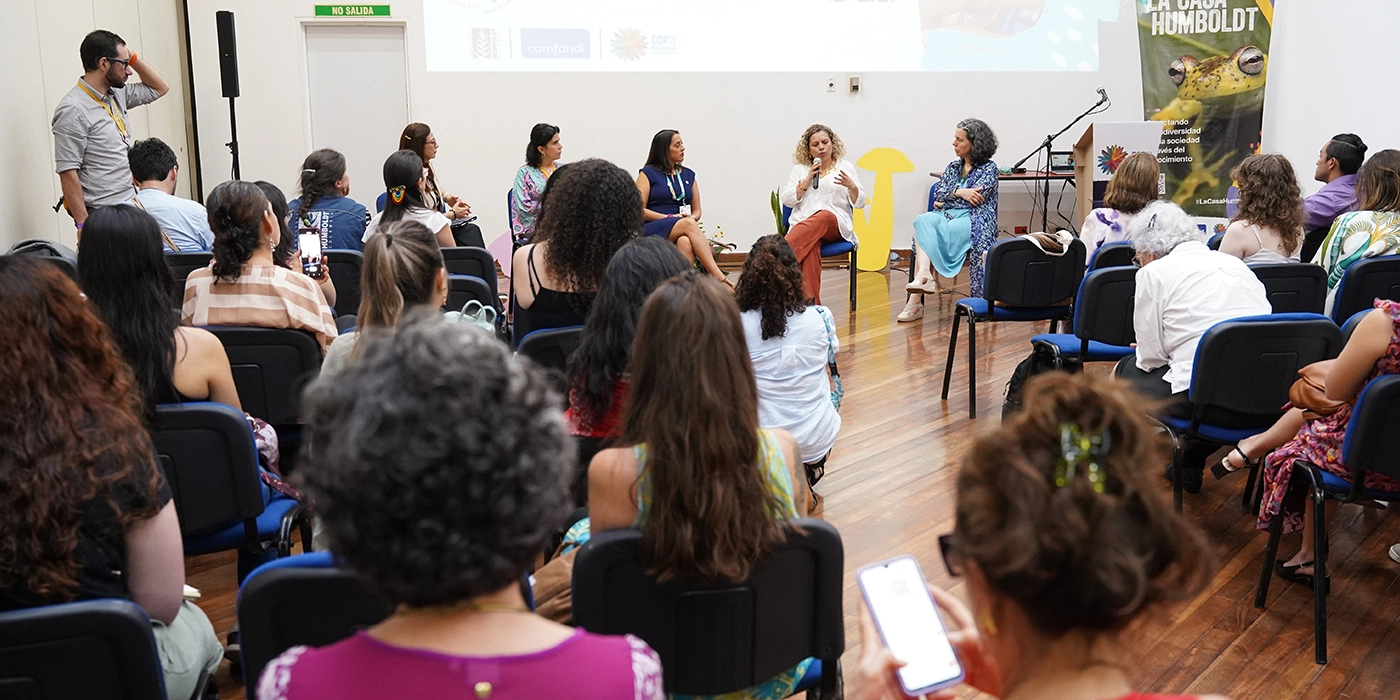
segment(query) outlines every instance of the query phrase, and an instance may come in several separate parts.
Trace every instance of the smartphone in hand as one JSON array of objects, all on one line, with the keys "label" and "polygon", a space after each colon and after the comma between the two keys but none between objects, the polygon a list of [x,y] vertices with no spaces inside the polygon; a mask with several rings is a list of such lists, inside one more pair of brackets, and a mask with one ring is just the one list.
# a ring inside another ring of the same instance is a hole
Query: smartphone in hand
[{"label": "smartphone in hand", "polygon": [[325,269],[322,261],[321,240],[319,231],[314,229],[302,229],[299,234],[298,240],[303,273],[314,279],[320,280],[325,278]]},{"label": "smartphone in hand", "polygon": [[916,560],[908,555],[863,567],[857,571],[857,581],[884,643],[895,657],[905,665],[896,672],[905,694],[914,697],[956,685],[964,680],[965,673],[957,657]]}]

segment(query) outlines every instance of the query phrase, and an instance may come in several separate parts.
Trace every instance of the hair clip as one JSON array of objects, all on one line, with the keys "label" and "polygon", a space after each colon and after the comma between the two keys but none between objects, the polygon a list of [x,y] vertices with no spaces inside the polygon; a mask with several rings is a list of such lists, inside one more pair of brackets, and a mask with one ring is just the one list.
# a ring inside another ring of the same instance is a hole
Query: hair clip
[{"label": "hair clip", "polygon": [[1078,466],[1087,462],[1088,479],[1095,493],[1104,493],[1106,476],[1100,463],[1107,455],[1111,447],[1111,436],[1106,428],[1093,435],[1085,435],[1077,424],[1063,423],[1060,426],[1061,446],[1061,456],[1055,465],[1054,484],[1056,488],[1062,488],[1068,485],[1074,480]]},{"label": "hair clip", "polygon": [[386,248],[391,246],[393,242],[392,234],[387,233],[383,233],[385,241],[385,246]]},{"label": "hair clip", "polygon": [[392,201],[396,204],[402,204],[405,198],[406,192],[406,188],[404,185],[400,185],[389,188],[388,192]]},{"label": "hair clip", "polygon": [[301,170],[302,173],[313,173],[317,172],[316,169],[308,168]]}]

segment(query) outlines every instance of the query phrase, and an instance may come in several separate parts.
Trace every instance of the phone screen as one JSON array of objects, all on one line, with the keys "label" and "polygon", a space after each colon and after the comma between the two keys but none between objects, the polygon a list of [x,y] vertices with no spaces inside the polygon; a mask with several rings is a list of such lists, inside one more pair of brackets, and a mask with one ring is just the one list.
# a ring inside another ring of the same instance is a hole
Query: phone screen
[{"label": "phone screen", "polygon": [[911,557],[905,556],[863,568],[857,572],[858,581],[876,624],[886,645],[895,657],[906,664],[897,672],[905,692],[913,696],[957,684],[963,679],[964,673],[953,649],[917,562]]},{"label": "phone screen", "polygon": [[319,231],[313,230],[309,231],[303,230],[298,237],[303,273],[311,277],[319,279],[323,276],[323,271],[321,249],[321,241]]}]

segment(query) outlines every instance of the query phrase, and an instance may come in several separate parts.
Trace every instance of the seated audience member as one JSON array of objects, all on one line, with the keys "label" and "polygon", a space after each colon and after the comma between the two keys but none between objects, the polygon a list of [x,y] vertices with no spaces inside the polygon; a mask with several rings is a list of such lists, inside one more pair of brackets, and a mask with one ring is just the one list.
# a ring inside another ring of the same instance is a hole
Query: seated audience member
[{"label": "seated audience member", "polygon": [[1137,152],[1127,156],[1112,176],[1106,188],[1103,201],[1104,207],[1093,209],[1085,219],[1079,237],[1086,245],[1086,265],[1097,249],[1108,243],[1128,241],[1128,227],[1134,216],[1149,203],[1159,198],[1160,167],[1155,155],[1145,152]]},{"label": "seated audience member", "polygon": [[532,128],[526,154],[526,163],[518,169],[511,192],[512,209],[510,213],[510,219],[514,244],[519,246],[533,241],[536,227],[541,208],[541,200],[549,180],[559,166],[558,160],[563,155],[559,127],[544,123],[538,123]]},{"label": "seated audience member", "polygon": [[1337,286],[1348,267],[1359,260],[1400,252],[1400,150],[1386,149],[1374,154],[1361,168],[1357,186],[1358,211],[1344,213],[1336,219],[1331,230],[1323,241],[1315,260],[1327,270],[1329,291],[1325,311],[1331,312]]},{"label": "seated audience member", "polygon": [[214,236],[209,227],[207,212],[203,205],[192,200],[179,198],[174,195],[178,173],[177,156],[170,147],[156,137],[135,142],[127,154],[133,181],[137,188],[135,203],[155,218],[164,236],[164,249],[173,252],[197,252],[210,250]]},{"label": "seated audience member", "polygon": [[410,150],[421,156],[424,172],[424,187],[422,194],[427,207],[443,213],[451,222],[452,233],[456,246],[486,247],[480,228],[474,223],[469,222],[472,212],[471,206],[456,195],[444,192],[440,189],[431,161],[437,155],[439,148],[438,142],[429,125],[415,122],[407,126],[401,135],[399,146],[401,150]]},{"label": "seated audience member", "polygon": [[[1149,204],[1133,220],[1128,230],[1141,267],[1136,276],[1134,326],[1137,342],[1135,355],[1129,355],[1118,363],[1114,373],[1150,399],[1169,400],[1165,410],[1171,415],[1190,416],[1187,398],[1196,350],[1202,335],[1214,324],[1234,318],[1272,313],[1263,284],[1239,258],[1207,248],[1202,234],[1185,212],[1170,202],[1160,201]],[[1182,479],[1185,491],[1199,493],[1205,460],[1215,448],[1210,443],[1188,442],[1184,453]],[[1258,427],[1259,421],[1231,415],[1213,420],[1227,427]]]},{"label": "seated audience member", "polygon": [[1337,216],[1357,208],[1356,188],[1357,174],[1363,164],[1368,147],[1358,135],[1346,133],[1335,136],[1322,147],[1315,168],[1314,179],[1325,184],[1318,192],[1304,198],[1305,218],[1304,227],[1307,231],[1301,252],[1301,260],[1311,263]]},{"label": "seated audience member", "polygon": [[679,132],[671,129],[663,129],[654,136],[645,166],[641,169],[636,181],[643,204],[643,218],[642,235],[661,237],[674,243],[683,256],[693,264],[698,261],[704,269],[722,283],[733,287],[716,263],[712,249],[699,224],[701,213],[700,195],[695,172],[683,165],[685,148]]},{"label": "seated audience member", "polygon": [[839,348],[834,322],[828,309],[804,302],[802,272],[795,255],[783,237],[775,234],[760,238],[752,248],[744,264],[736,295],[758,391],[759,425],[786,430],[795,437],[810,487],[815,483],[842,425],[837,409],[840,396],[834,391],[827,363]]},{"label": "seated audience member", "polygon": [[647,237],[630,241],[621,247],[608,263],[599,291],[585,322],[580,344],[570,359],[569,369],[570,383],[569,408],[564,417],[572,435],[597,438],[608,438],[617,436],[627,387],[626,374],[637,325],[643,304],[654,289],[665,280],[688,270],[691,266],[675,251],[675,247],[658,238]]},{"label": "seated audience member", "polygon": [[[797,144],[794,156],[794,166],[787,182],[780,192],[781,204],[791,209],[787,238],[803,269],[804,294],[820,305],[821,267],[821,243],[831,243],[844,239],[857,244],[858,239],[853,226],[853,209],[865,207],[866,195],[855,166],[845,158],[844,144],[829,127],[814,123],[806,129]],[[819,187],[822,180],[828,184],[825,188]]]},{"label": "seated audience member", "polygon": [[1231,179],[1237,183],[1239,194],[1238,209],[1220,241],[1219,251],[1240,258],[1248,265],[1299,262],[1298,250],[1302,242],[1302,221],[1303,213],[1301,193],[1292,165],[1284,156],[1275,154],[1255,154],[1248,157],[1231,172]]},{"label": "seated audience member", "polygon": [[476,329],[438,322],[434,310],[415,309],[397,327],[367,336],[358,346],[359,358],[333,377],[318,379],[307,392],[307,462],[301,469],[302,480],[323,518],[331,546],[346,567],[364,577],[398,608],[387,620],[323,649],[295,646],[266,666],[256,694],[264,700],[307,700],[352,697],[472,697],[505,700],[533,698],[624,700],[662,698],[661,666],[654,652],[635,637],[605,637],[551,622],[529,611],[519,584],[567,512],[570,444],[557,410],[559,400],[542,375],[514,357],[504,345]]},{"label": "seated audience member", "polygon": [[402,220],[414,221],[423,225],[433,232],[440,247],[455,247],[456,243],[452,236],[450,222],[443,214],[429,207],[423,198],[424,174],[421,158],[411,150],[401,150],[389,156],[382,169],[387,195],[384,209],[372,217],[362,239],[367,243],[380,226]]},{"label": "seated audience member", "polygon": [[514,295],[514,336],[517,342],[534,330],[583,325],[594,296],[601,286],[608,263],[616,251],[637,235],[641,225],[641,201],[637,188],[626,172],[603,159],[589,159],[558,168],[541,200],[534,244],[524,245],[514,252],[512,284]]},{"label": "seated audience member", "polygon": [[[265,181],[254,182],[268,199],[274,215],[279,223],[279,239],[273,255],[275,264],[303,275],[304,270],[299,248],[299,240],[294,233],[289,230],[287,223],[289,217],[288,204],[282,191],[272,183]],[[323,273],[321,279],[315,280],[329,304],[334,308],[337,298],[336,290],[329,271],[329,265],[323,258],[321,262]]]},{"label": "seated audience member", "polygon": [[287,225],[294,235],[303,230],[314,230],[320,234],[323,249],[340,249],[361,250],[365,229],[370,217],[366,208],[349,197],[350,181],[345,157],[333,149],[320,149],[309,154],[304,161],[299,180],[300,196],[287,204],[292,214]]},{"label": "seated audience member", "polygon": [[[957,479],[953,534],[940,537],[945,565],[953,576],[965,578],[970,605],[930,584],[970,687],[997,698],[1183,700],[1200,697],[1135,693],[1128,649],[1143,648],[1142,628],[1134,624],[1159,612],[1164,603],[1192,599],[1208,585],[1216,568],[1206,539],[1194,523],[1174,511],[1143,467],[1170,460],[1170,446],[1144,417],[1145,403],[1120,386],[1092,375],[1055,373],[1033,378],[1026,386],[1025,410],[974,444]],[[864,601],[860,603],[861,659],[854,667],[859,683],[853,700],[904,700],[895,672],[900,664],[885,646]],[[950,689],[927,696],[940,699],[958,697]]]},{"label": "seated audience member", "polygon": [[362,333],[371,333],[396,326],[402,315],[415,308],[441,309],[447,298],[447,275],[440,249],[432,233],[415,221],[398,221],[386,225],[365,246],[363,267],[361,273],[361,302],[357,317],[357,329],[338,336],[327,351],[322,367],[322,373],[335,373],[344,368],[357,354],[356,349]]},{"label": "seated audience member", "polygon": [[[743,327],[733,296],[724,286],[698,271],[667,280],[646,300],[638,326],[629,376],[629,394],[617,447],[601,451],[593,460],[588,473],[590,518],[572,528],[565,541],[586,541],[586,532],[640,527],[642,565],[662,579],[689,575],[716,581],[742,581],[786,535],[786,521],[807,515],[807,491],[794,438],[784,430],[759,428],[757,389],[745,346]],[[742,694],[746,698],[787,698],[812,661],[808,660]],[[695,367],[696,358],[704,358],[703,371]]]},{"label": "seated audience member", "polygon": [[226,325],[300,329],[313,333],[324,351],[337,335],[337,328],[322,291],[312,279],[274,264],[273,250],[279,241],[281,227],[267,198],[258,186],[245,181],[228,181],[216,186],[207,199],[211,225],[215,233],[212,266],[192,272],[187,280],[182,311],[182,324],[197,326]]},{"label": "seated audience member", "polygon": [[171,698],[190,698],[202,672],[214,672],[224,654],[209,620],[200,608],[182,598],[185,575],[180,527],[169,486],[159,470],[142,416],[141,395],[111,335],[72,281],[53,265],[25,256],[0,256],[0,323],[5,335],[0,363],[0,410],[6,417],[0,429],[4,484],[0,497],[0,612],[103,597],[130,599],[150,616],[167,692]]}]

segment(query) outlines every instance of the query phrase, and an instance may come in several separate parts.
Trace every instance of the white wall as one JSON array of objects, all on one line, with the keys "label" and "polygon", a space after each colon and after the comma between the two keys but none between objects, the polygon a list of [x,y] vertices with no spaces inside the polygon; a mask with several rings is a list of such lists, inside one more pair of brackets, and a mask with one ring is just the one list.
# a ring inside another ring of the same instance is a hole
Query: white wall
[{"label": "white wall", "polygon": [[[61,194],[58,177],[54,174],[53,143],[49,124],[55,106],[83,73],[78,50],[84,35],[96,28],[108,29],[123,37],[135,51],[152,64],[172,86],[171,92],[151,106],[132,109],[127,120],[134,138],[159,137],[176,150],[182,173],[190,173],[186,106],[176,0],[17,0],[5,3],[6,15],[0,26],[0,41],[5,48],[7,107],[0,111],[0,251],[25,238],[40,237],[59,240],[72,247],[76,239],[71,217],[51,210]],[[179,194],[189,196],[188,185],[182,184]]]}]

